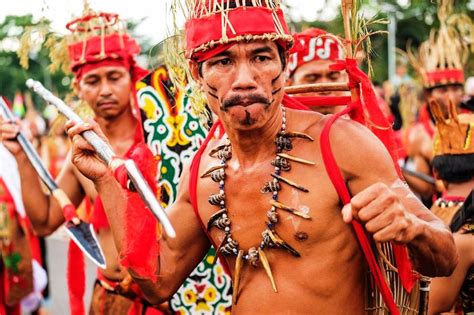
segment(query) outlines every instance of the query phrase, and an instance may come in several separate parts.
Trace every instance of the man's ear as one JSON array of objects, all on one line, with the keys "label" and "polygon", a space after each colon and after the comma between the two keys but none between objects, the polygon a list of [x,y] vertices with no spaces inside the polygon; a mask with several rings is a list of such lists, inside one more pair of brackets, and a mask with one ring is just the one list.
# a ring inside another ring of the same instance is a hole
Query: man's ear
[{"label": "man's ear", "polygon": [[199,65],[197,62],[190,60],[188,63],[192,77],[192,79],[200,85],[202,85],[201,80],[202,82],[202,77],[199,69]]},{"label": "man's ear", "polygon": [[72,84],[71,84],[73,89],[75,93],[75,94],[79,96],[80,92],[80,89],[79,80],[78,80],[75,78],[73,78]]}]

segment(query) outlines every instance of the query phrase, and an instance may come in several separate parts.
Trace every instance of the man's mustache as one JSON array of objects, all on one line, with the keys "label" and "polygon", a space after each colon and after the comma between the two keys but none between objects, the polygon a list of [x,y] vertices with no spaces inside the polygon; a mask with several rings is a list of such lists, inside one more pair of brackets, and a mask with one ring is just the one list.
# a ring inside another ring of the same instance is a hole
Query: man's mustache
[{"label": "man's mustache", "polygon": [[272,100],[260,94],[251,94],[243,96],[241,95],[237,95],[230,97],[230,98],[223,101],[221,106],[224,110],[230,107],[238,105],[242,105],[245,106],[250,105],[256,103],[261,103],[267,106],[269,106],[272,102]]}]

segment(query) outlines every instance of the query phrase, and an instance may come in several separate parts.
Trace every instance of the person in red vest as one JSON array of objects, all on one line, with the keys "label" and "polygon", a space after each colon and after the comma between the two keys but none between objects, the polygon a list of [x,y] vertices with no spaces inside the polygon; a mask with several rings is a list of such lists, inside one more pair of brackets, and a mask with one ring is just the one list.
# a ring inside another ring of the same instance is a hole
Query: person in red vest
[{"label": "person in red vest", "polygon": [[[67,27],[72,33],[67,37],[68,59],[62,61],[67,62],[74,76],[73,86],[77,96],[91,108],[95,115],[95,121],[104,131],[112,148],[118,156],[136,159],[138,164],[145,163],[150,167],[145,175],[151,186],[156,188],[155,178],[157,170],[155,158],[144,142],[144,133],[136,96],[136,82],[148,73],[137,65],[134,58],[140,51],[140,47],[134,39],[128,36],[117,14],[91,11],[87,6],[82,16],[68,23]],[[90,314],[142,314],[161,313],[144,300],[140,291],[125,269],[134,263],[132,257],[146,261],[149,250],[157,246],[156,234],[154,229],[148,236],[145,246],[139,252],[137,247],[126,249],[128,260],[122,258],[122,254],[116,250],[108,219],[102,207],[102,196],[96,191],[93,181],[84,177],[69,159],[57,177],[57,183],[65,192],[76,207],[87,197],[93,201],[94,206],[89,218],[84,218],[92,223],[97,232],[107,263],[106,269],[98,270],[90,310]],[[4,145],[14,154],[19,166],[22,183],[23,197],[28,215],[37,234],[43,236],[51,234],[63,224],[65,219],[58,203],[50,196],[44,194],[36,173],[15,139],[20,127],[4,120],[0,127],[0,134]],[[68,261],[71,314],[85,314],[83,302],[84,288],[84,266],[81,262],[82,254],[75,245],[71,242]],[[134,223],[156,226],[156,220],[152,217],[142,214],[144,205],[139,199],[127,212],[127,216],[134,219]],[[134,236],[137,232],[131,228],[126,231]]]},{"label": "person in red vest", "polygon": [[[210,0],[188,2],[185,51],[192,75],[206,96],[209,106],[219,119],[182,177],[177,200],[167,213],[178,235],[174,239],[165,235],[160,241],[156,277],[142,277],[138,268],[129,268],[130,273],[152,304],[158,304],[168,299],[200,261],[210,245],[214,245],[233,276],[233,314],[270,314],[284,312],[299,314],[364,314],[366,266],[358,239],[372,267],[377,272],[366,231],[375,242],[396,242],[400,259],[397,265],[410,291],[412,284],[410,262],[418,272],[428,276],[449,275],[455,267],[457,256],[452,235],[447,227],[421,204],[399,177],[391,157],[382,143],[365,126],[347,119],[338,120],[328,129],[337,117],[310,111],[284,93],[289,50],[294,43],[278,1],[229,1]],[[81,173],[92,180],[104,203],[118,251],[122,251],[125,227],[128,219],[121,215],[131,201],[123,191],[127,180],[113,173],[101,162],[81,134],[85,130],[93,130],[104,137],[97,123],[86,126],[70,123],[68,133],[73,143],[72,161]],[[371,100],[375,98],[370,83],[355,66],[356,60],[349,59],[339,65],[347,67]],[[397,311],[382,278],[377,280],[394,315]],[[213,134],[221,126],[227,134],[221,138]],[[346,206],[342,207],[339,192],[345,189]],[[336,175],[341,176],[337,189],[332,182]]]}]

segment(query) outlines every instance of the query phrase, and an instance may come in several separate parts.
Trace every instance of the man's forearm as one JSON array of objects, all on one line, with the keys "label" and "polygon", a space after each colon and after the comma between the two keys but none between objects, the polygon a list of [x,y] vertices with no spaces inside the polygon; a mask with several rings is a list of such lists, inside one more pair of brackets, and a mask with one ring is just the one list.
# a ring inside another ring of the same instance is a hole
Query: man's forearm
[{"label": "man's forearm", "polygon": [[112,231],[116,248],[119,253],[121,253],[124,234],[123,232],[124,226],[124,215],[127,204],[127,198],[122,188],[115,179],[112,174],[108,174],[94,182],[96,190],[102,201],[107,218]]},{"label": "man's forearm", "polygon": [[422,274],[429,277],[442,276],[449,276],[455,268],[458,258],[458,257],[452,234],[442,223],[438,221],[429,223],[424,221],[417,227],[418,231],[417,236],[413,241],[408,244],[409,253],[415,269]]},{"label": "man's forearm", "polygon": [[36,232],[42,235],[50,234],[51,230],[48,226],[49,218],[49,209],[51,205],[51,196],[46,195],[41,185],[40,180],[35,170],[24,153],[19,153],[16,157],[21,181],[22,197],[27,214]]},{"label": "man's forearm", "polygon": [[[124,247],[125,229],[126,229],[125,214],[130,202],[127,198],[125,191],[110,173],[100,179],[95,181],[95,186],[103,203],[104,207],[114,239],[115,245],[121,257],[121,263],[127,254],[121,251],[126,251]],[[133,279],[140,287],[146,299],[153,305],[157,305],[167,300],[168,294],[162,290],[161,286],[157,284],[157,282],[152,280],[150,276],[143,276],[132,266],[128,266],[128,270]],[[150,258],[159,261],[159,255],[157,252],[155,257]],[[159,263],[156,272],[153,276],[159,275]],[[143,266],[138,266],[140,269],[147,264],[144,260]],[[153,244],[148,244],[148,248],[151,250]],[[142,236],[136,235],[137,239]]]}]

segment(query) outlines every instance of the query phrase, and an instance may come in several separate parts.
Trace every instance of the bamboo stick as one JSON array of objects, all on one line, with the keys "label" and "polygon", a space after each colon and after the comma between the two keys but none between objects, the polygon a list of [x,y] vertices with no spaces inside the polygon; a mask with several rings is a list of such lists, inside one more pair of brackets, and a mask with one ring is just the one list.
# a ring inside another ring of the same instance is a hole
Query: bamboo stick
[{"label": "bamboo stick", "polygon": [[296,94],[316,92],[339,91],[348,91],[350,90],[347,83],[319,83],[315,84],[310,84],[291,86],[285,87],[285,92],[288,94]]}]

